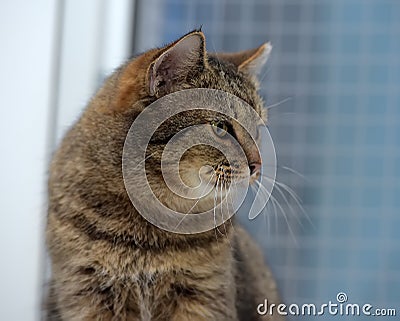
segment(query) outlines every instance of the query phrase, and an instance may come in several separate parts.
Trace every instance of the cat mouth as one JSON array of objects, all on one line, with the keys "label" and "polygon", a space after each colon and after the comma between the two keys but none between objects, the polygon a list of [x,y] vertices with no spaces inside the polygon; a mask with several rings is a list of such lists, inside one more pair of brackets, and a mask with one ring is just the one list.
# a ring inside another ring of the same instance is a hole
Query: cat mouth
[{"label": "cat mouth", "polygon": [[260,175],[259,171],[251,173],[251,169],[250,166],[241,166],[231,167],[220,165],[213,166],[205,165],[200,169],[199,174],[201,182],[201,185],[198,186],[200,191],[209,191],[205,193],[200,193],[204,196],[213,198],[216,194],[219,197],[226,197],[229,193],[231,196],[255,183],[256,180],[259,179]]},{"label": "cat mouth", "polygon": [[244,170],[230,169],[222,168],[218,166],[212,167],[208,165],[209,169],[203,170],[200,174],[206,181],[214,179],[214,185],[221,184],[219,183],[226,184],[230,184],[234,181],[235,182],[240,182],[248,179],[251,184],[260,177],[260,173],[258,172],[251,173],[249,177],[249,171]]}]

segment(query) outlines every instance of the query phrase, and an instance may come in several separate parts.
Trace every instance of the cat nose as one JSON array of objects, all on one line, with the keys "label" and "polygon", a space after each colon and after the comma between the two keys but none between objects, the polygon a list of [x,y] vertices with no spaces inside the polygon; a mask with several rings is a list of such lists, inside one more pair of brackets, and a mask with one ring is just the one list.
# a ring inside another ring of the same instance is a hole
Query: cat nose
[{"label": "cat nose", "polygon": [[257,162],[253,162],[249,164],[250,174],[250,175],[254,175],[260,173],[261,167],[261,163]]}]

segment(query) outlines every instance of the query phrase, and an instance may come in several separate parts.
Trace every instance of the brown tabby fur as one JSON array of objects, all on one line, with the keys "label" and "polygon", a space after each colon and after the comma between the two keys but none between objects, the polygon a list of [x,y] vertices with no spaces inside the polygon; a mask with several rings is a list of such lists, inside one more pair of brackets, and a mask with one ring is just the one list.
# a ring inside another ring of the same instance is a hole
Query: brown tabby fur
[{"label": "brown tabby fur", "polygon": [[[210,55],[205,52],[205,39],[202,32],[196,31],[163,48],[150,50],[126,63],[107,79],[102,87],[91,100],[81,117],[66,135],[55,155],[50,168],[47,242],[51,260],[52,274],[48,299],[47,321],[125,321],[164,320],[273,320],[265,316],[257,316],[256,307],[267,298],[269,302],[279,303],[276,286],[268,268],[264,265],[261,252],[243,229],[239,225],[226,224],[226,235],[216,234],[214,230],[192,235],[170,233],[153,226],[137,213],[129,199],[123,184],[121,165],[123,144],[130,126],[137,115],[149,104],[165,94],[188,88],[215,88],[231,93],[243,99],[261,113],[262,102],[256,91],[257,87],[254,78],[239,69],[239,65],[256,58],[260,49],[233,55]],[[181,78],[177,77],[166,86],[159,85],[154,93],[149,90],[149,71],[161,54],[172,48],[186,37],[197,37],[201,42],[195,67],[180,71]]]}]

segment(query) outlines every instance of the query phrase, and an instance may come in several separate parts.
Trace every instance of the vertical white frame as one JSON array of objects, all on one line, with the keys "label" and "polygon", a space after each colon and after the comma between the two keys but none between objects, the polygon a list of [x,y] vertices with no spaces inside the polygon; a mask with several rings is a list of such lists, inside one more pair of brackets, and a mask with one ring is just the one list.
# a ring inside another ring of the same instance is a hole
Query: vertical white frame
[{"label": "vertical white frame", "polygon": [[45,261],[44,234],[46,215],[48,163],[51,155],[66,129],[74,122],[95,90],[104,74],[110,72],[129,56],[134,1],[126,0],[40,0],[34,1],[14,0],[2,2],[0,6],[0,41],[3,49],[0,54],[0,86],[2,102],[0,113],[2,124],[0,128],[1,165],[2,171],[0,183],[0,254],[2,258],[0,269],[0,283],[1,320],[14,321],[36,321],[42,318],[42,298],[47,272]]},{"label": "vertical white frame", "polygon": [[41,276],[42,266],[44,215],[46,207],[46,174],[47,170],[49,122],[51,118],[51,109],[55,66],[56,60],[54,55],[58,34],[58,2],[50,0],[40,0],[34,1],[15,0],[0,2],[0,41],[2,48],[0,55],[0,81],[1,99],[0,118],[2,123],[0,127],[0,139],[1,153],[0,164],[2,171],[0,182],[0,253],[1,257],[0,276],[0,284],[1,320],[14,321],[32,321],[40,319],[42,280]]}]

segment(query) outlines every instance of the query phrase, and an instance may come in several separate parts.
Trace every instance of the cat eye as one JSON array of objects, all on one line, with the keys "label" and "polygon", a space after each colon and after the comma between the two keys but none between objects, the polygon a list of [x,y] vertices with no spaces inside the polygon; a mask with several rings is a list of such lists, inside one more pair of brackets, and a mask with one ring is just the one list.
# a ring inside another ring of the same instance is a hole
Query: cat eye
[{"label": "cat eye", "polygon": [[222,121],[213,121],[212,123],[211,121],[212,128],[215,134],[219,137],[223,137],[227,134],[228,130],[228,127],[226,123]]}]

